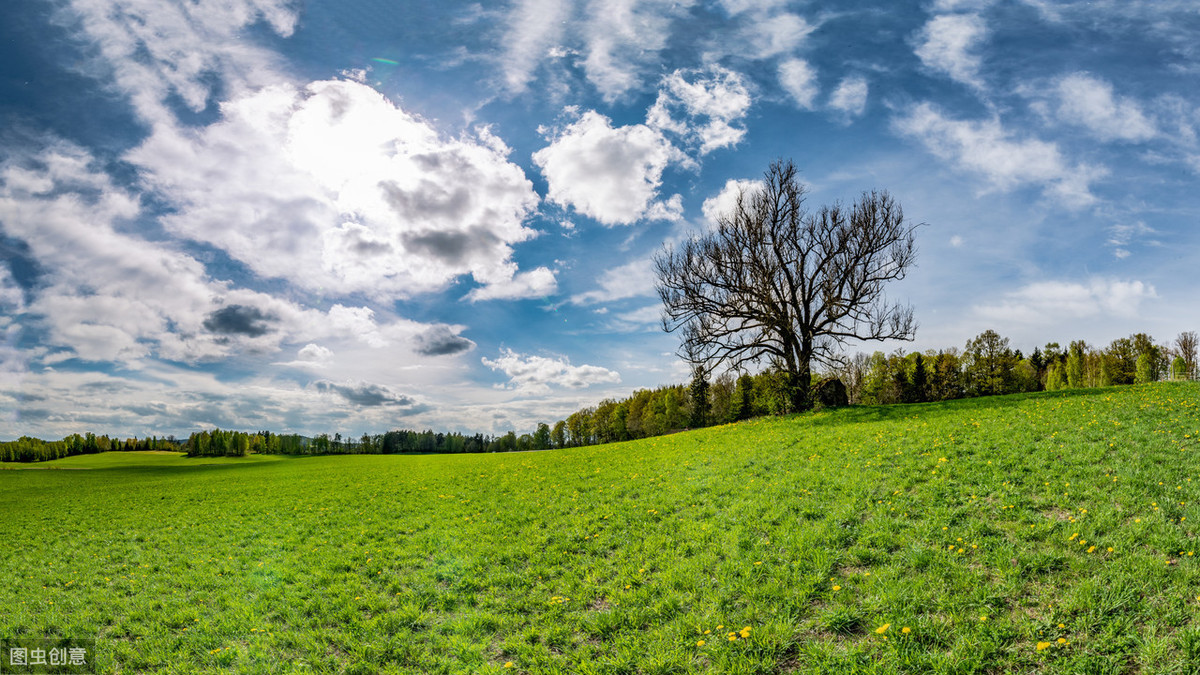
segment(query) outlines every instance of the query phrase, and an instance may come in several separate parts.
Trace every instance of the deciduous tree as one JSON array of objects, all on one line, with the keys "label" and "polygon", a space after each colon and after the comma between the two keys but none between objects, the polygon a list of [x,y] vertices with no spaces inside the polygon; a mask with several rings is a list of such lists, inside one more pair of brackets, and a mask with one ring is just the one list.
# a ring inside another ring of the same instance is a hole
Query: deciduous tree
[{"label": "deciduous tree", "polygon": [[740,192],[731,211],[719,215],[715,230],[659,252],[655,259],[658,293],[664,305],[663,329],[682,333],[681,357],[712,372],[722,366],[736,368],[766,360],[786,376],[792,410],[809,410],[813,361],[832,366],[846,340],[910,340],[917,329],[911,307],[886,302],[883,291],[888,282],[903,278],[916,260],[913,226],[906,223],[900,205],[886,192],[867,192],[848,209],[837,203],[810,213],[804,206],[805,189],[797,179],[795,165],[789,161],[772,162],[759,186]]}]

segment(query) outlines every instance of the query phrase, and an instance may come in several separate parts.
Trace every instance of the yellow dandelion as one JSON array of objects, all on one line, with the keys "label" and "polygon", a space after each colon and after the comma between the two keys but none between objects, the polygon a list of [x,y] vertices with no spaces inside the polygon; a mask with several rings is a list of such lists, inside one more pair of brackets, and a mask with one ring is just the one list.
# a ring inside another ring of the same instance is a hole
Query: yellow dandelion
[{"label": "yellow dandelion", "polygon": [[907,634],[911,633],[911,629],[910,628],[906,626],[907,627],[903,627],[901,631],[903,634]]},{"label": "yellow dandelion", "polygon": [[505,663],[503,667],[506,668],[513,668],[514,666],[513,662],[509,661]]},{"label": "yellow dandelion", "polygon": [[1051,646],[1051,643],[1047,642],[1038,642],[1036,646],[1036,650],[1039,651],[1045,650]]},{"label": "yellow dandelion", "polygon": [[841,590],[841,586],[839,585],[834,585],[832,588],[833,591],[839,591]]},{"label": "yellow dandelion", "polygon": [[1057,639],[1057,643],[1061,645],[1063,645],[1067,643],[1066,639],[1061,637]]},{"label": "yellow dandelion", "polygon": [[884,634],[890,628],[890,623],[887,623],[874,630],[878,634]]},{"label": "yellow dandelion", "polygon": [[702,647],[706,644],[706,640],[701,639],[696,642],[696,646],[698,647]]}]

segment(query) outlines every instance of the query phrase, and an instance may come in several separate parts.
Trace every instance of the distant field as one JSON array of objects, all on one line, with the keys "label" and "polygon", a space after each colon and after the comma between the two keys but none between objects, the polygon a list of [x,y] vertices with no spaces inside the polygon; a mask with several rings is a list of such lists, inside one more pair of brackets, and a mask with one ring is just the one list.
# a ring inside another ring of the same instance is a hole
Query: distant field
[{"label": "distant field", "polygon": [[598,673],[1191,673],[1200,669],[1200,500],[1200,386],[1186,383],[964,400],[935,404],[850,409],[782,419],[768,419],[621,444],[508,455],[185,458],[175,454],[123,453],[73,457],[0,473],[0,637],[50,635],[98,638],[101,672]]}]

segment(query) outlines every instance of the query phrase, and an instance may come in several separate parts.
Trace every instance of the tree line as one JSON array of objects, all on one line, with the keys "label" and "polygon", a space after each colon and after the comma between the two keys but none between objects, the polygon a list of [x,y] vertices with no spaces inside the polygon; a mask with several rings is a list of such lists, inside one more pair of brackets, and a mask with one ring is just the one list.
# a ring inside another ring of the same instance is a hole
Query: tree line
[{"label": "tree line", "polygon": [[1146,332],[1116,339],[1104,347],[1093,346],[1081,340],[1069,342],[1065,348],[1055,341],[1026,355],[1011,348],[1009,340],[991,329],[968,341],[962,350],[955,348],[908,353],[897,351],[887,356],[880,352],[869,355],[857,354],[832,372],[845,383],[850,403],[881,404],[934,401],[968,397],[1088,387],[1102,387],[1171,380],[1197,379],[1197,333],[1189,331],[1182,333],[1171,343],[1157,344]]},{"label": "tree line", "polygon": [[161,438],[155,436],[140,439],[133,437],[122,440],[92,433],[74,434],[57,441],[49,441],[23,436],[14,441],[0,441],[0,461],[30,462],[51,460],[69,456],[114,451],[179,451],[180,443],[172,436]]},{"label": "tree line", "polygon": [[[359,437],[323,434],[313,437],[263,431],[201,430],[180,441],[173,436],[118,439],[92,433],[71,435],[57,442],[27,437],[0,443],[0,461],[32,462],[109,451],[179,450],[193,457],[262,454],[295,455],[461,453],[507,452],[583,446],[638,439],[762,416],[797,412],[793,379],[785,369],[771,368],[755,374],[726,372],[709,382],[704,369],[697,368],[690,383],[637,390],[624,399],[608,399],[577,411],[551,425],[540,422],[532,433],[493,435],[401,430]],[[1099,347],[1078,339],[1064,346],[1052,341],[1026,355],[992,329],[967,341],[965,346],[920,352],[858,353],[811,377],[811,383],[835,377],[845,385],[848,403],[870,405],[925,402],[1036,391],[1123,385],[1169,380],[1193,380],[1200,377],[1197,358],[1200,336],[1188,330],[1169,343],[1157,343],[1146,333],[1136,333]]]}]

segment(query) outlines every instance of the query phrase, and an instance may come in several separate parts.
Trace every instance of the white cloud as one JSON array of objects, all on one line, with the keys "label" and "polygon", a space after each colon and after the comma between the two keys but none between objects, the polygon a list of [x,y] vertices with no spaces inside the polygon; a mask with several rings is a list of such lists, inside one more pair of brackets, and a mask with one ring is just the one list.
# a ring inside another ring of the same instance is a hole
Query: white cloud
[{"label": "white cloud", "polygon": [[965,240],[961,236],[957,235],[953,235],[949,241],[950,245],[955,248],[961,248],[965,244]]},{"label": "white cloud", "polygon": [[0,265],[0,328],[6,326],[9,318],[24,309],[24,294],[22,289],[17,283],[7,266]]},{"label": "white cloud", "polygon": [[779,82],[784,89],[802,109],[812,110],[820,90],[816,71],[807,61],[797,58],[793,58],[782,61],[779,66]]},{"label": "white cloud", "polygon": [[609,118],[594,111],[587,111],[576,121],[554,134],[550,145],[533,154],[533,160],[549,183],[548,200],[574,209],[607,225],[630,224],[650,216],[671,216],[671,211],[656,210],[654,204],[663,171],[669,163],[682,156],[658,130],[642,124],[614,128]]},{"label": "white cloud", "polygon": [[1055,281],[1034,282],[1006,295],[999,303],[975,307],[975,313],[986,319],[1005,322],[1038,323],[1049,323],[1063,319],[1082,319],[1103,316],[1130,318],[1137,317],[1142,303],[1158,297],[1154,286],[1137,280],[1129,281],[1095,278],[1086,283]]},{"label": "white cloud", "polygon": [[[226,289],[206,281],[203,267],[190,257],[118,232],[113,224],[130,221],[140,213],[136,197],[114,187],[105,175],[92,171],[92,157],[77,147],[62,144],[49,148],[27,163],[15,160],[4,165],[0,180],[0,225],[7,236],[25,241],[33,258],[50,263],[46,282],[26,309],[29,314],[44,316],[50,345],[70,347],[69,356],[98,361],[130,361],[145,355],[155,348],[177,358],[195,358],[224,352],[222,346],[204,337],[203,318],[219,307],[214,299]],[[168,324],[178,325],[180,333],[169,333]]]},{"label": "white cloud", "polygon": [[686,144],[697,147],[698,154],[704,155],[716,149],[734,145],[746,134],[746,128],[740,124],[751,104],[750,94],[741,76],[735,72],[715,65],[701,70],[677,70],[664,78],[656,101],[647,113],[647,125],[654,129],[682,135]]},{"label": "white cloud", "polygon": [[914,51],[926,67],[947,74],[954,80],[977,89],[984,88],[979,73],[981,58],[976,50],[989,35],[986,26],[979,16],[971,14],[935,15],[921,31],[921,42]]},{"label": "white cloud", "polygon": [[262,276],[283,278],[305,288],[364,293],[382,301],[435,290],[468,273],[482,284],[514,284],[511,246],[535,235],[523,222],[536,206],[537,197],[522,170],[507,160],[508,149],[485,128],[475,138],[444,139],[428,124],[404,111],[364,84],[345,81],[323,81],[298,89],[288,85],[271,86],[221,105],[222,120],[201,130],[184,130],[164,124],[126,158],[141,168],[146,182],[177,208],[161,222],[172,233],[219,247]]},{"label": "white cloud", "polygon": [[160,2],[156,0],[68,0],[59,18],[92,42],[109,65],[112,85],[128,96],[139,114],[146,120],[159,121],[172,117],[164,102],[174,93],[193,111],[205,110],[215,93],[213,74],[219,74],[222,84],[234,94],[277,80],[278,58],[268,50],[258,47],[247,39],[246,28],[263,21],[277,34],[290,37],[299,18],[291,0],[222,0],[218,2]]},{"label": "white cloud", "polygon": [[633,261],[607,270],[600,275],[596,282],[596,289],[572,296],[571,302],[580,305],[588,305],[635,297],[654,295],[657,281],[651,257]]},{"label": "white cloud", "polygon": [[509,300],[545,297],[554,293],[557,289],[557,283],[554,273],[546,267],[539,267],[532,270],[516,273],[509,279],[496,282],[472,290],[465,298],[473,302],[504,299]]},{"label": "white cloud", "polygon": [[513,93],[520,93],[526,90],[540,61],[557,48],[555,44],[562,36],[565,23],[571,12],[571,3],[561,0],[517,0],[508,18],[508,29],[504,39],[505,52],[501,63],[507,90]]},{"label": "white cloud", "polygon": [[634,310],[619,314],[618,318],[627,322],[639,324],[659,324],[661,321],[662,305],[650,305]]},{"label": "white cloud", "polygon": [[1112,84],[1084,73],[1074,73],[1057,80],[1053,93],[1058,98],[1057,117],[1061,122],[1084,127],[1100,140],[1111,141],[1115,140],[1132,142],[1150,140],[1159,134],[1155,125],[1143,112],[1138,103],[1128,98],[1115,96]]},{"label": "white cloud", "polygon": [[591,0],[588,5],[586,22],[583,27],[584,55],[583,68],[589,79],[608,103],[615,101],[640,83],[641,73],[647,66],[658,63],[658,52],[666,47],[673,19],[691,6],[694,0]]},{"label": "white cloud", "polygon": [[832,94],[829,101],[829,107],[842,113],[849,117],[859,117],[865,112],[869,88],[866,79],[860,76],[850,76],[844,78]]},{"label": "white cloud", "polygon": [[485,357],[481,359],[482,364],[509,377],[508,388],[528,393],[542,394],[550,392],[550,385],[578,389],[601,383],[620,383],[620,377],[617,372],[597,366],[586,365],[572,366],[567,358],[550,358],[541,356],[516,353],[508,349],[502,349],[500,357],[494,360]]},{"label": "white cloud", "polygon": [[996,119],[975,122],[949,119],[929,103],[921,103],[910,108],[907,113],[893,120],[894,129],[918,140],[933,154],[962,168],[983,175],[995,189],[1008,190],[1024,184],[1042,185],[1048,194],[1057,198],[1070,207],[1084,206],[1096,201],[1089,188],[1091,181],[1105,174],[1105,170],[1084,165],[1070,166],[1055,144],[1035,139],[1014,139]]},{"label": "white cloud", "polygon": [[1132,254],[1128,247],[1135,243],[1144,243],[1150,245],[1159,245],[1159,241],[1148,238],[1159,233],[1153,228],[1148,226],[1143,222],[1139,221],[1132,224],[1118,224],[1109,228],[1110,237],[1107,243],[1113,247],[1114,256],[1119,259],[1127,258]]},{"label": "white cloud", "polygon": [[732,213],[736,206],[738,197],[740,193],[757,189],[762,185],[761,181],[742,179],[729,179],[717,195],[705,199],[702,205],[702,212],[706,221],[712,224],[717,223],[719,215]]},{"label": "white cloud", "polygon": [[815,28],[800,16],[786,12],[760,12],[753,13],[753,19],[740,30],[741,42],[739,56],[760,59],[768,59],[792,53],[802,45]]}]

